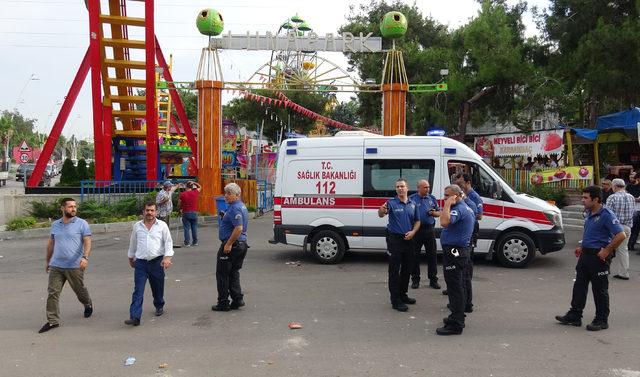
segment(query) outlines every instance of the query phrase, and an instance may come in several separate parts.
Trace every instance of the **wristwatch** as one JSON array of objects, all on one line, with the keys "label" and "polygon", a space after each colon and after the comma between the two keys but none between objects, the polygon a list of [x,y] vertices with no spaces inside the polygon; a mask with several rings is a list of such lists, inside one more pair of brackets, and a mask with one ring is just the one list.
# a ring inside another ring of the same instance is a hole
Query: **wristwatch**
[{"label": "wristwatch", "polygon": [[89,258],[87,256],[83,255],[82,258],[83,259],[87,260],[88,262]]}]

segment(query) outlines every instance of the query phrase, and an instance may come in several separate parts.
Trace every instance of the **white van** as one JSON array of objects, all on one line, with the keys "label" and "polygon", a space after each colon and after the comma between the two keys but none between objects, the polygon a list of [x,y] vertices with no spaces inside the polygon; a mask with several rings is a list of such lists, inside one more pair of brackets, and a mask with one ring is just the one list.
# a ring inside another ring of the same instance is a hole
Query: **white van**
[{"label": "white van", "polygon": [[[377,208],[395,194],[395,180],[400,177],[407,179],[410,190],[415,190],[418,179],[427,179],[430,183],[433,195],[442,203],[444,187],[450,184],[450,178],[454,173],[467,172],[473,177],[474,188],[484,201],[484,213],[480,226],[475,254],[486,254],[487,258],[497,257],[502,264],[509,267],[524,267],[533,259],[536,250],[544,254],[562,249],[565,243],[560,209],[540,199],[514,191],[500,176],[466,145],[446,137],[381,136],[360,131],[342,131],[334,137],[320,138],[289,139],[282,142],[278,155],[274,201],[274,239],[270,242],[302,246],[305,251],[309,249],[320,263],[338,263],[349,249],[386,249],[385,234],[388,219],[377,217]],[[436,222],[436,235],[440,233],[439,222]]]}]

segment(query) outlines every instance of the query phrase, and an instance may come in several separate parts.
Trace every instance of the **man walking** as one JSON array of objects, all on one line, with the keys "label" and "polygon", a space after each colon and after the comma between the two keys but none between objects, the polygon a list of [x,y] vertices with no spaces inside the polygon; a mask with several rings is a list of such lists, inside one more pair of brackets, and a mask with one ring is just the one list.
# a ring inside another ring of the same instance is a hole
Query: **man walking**
[{"label": "man walking", "polygon": [[198,211],[197,207],[198,203],[198,195],[202,188],[197,182],[190,181],[186,183],[187,190],[181,193],[180,194],[178,204],[182,214],[182,218],[184,237],[184,247],[190,247],[192,238],[192,246],[198,246]]},{"label": "man walking", "polygon": [[435,222],[435,218],[440,216],[440,209],[434,196],[430,194],[430,183],[426,180],[419,180],[417,186],[417,192],[408,197],[416,204],[420,222],[420,227],[414,238],[415,242],[415,253],[414,266],[411,275],[411,289],[417,289],[421,278],[420,263],[420,258],[421,250],[424,244],[426,250],[429,285],[431,288],[438,289],[442,288],[438,283],[437,270],[436,241],[434,229]]},{"label": "man walking", "polygon": [[416,204],[407,197],[408,190],[407,181],[403,178],[399,178],[395,184],[397,196],[388,200],[378,210],[378,216],[381,218],[388,214],[389,218],[386,239],[389,257],[388,278],[388,284],[391,302],[393,309],[403,312],[408,310],[407,304],[415,304],[416,300],[407,296],[409,280],[413,265],[415,247],[413,239],[420,227],[419,217]]},{"label": "man walking", "polygon": [[[636,206],[633,218],[631,233],[629,237],[628,244],[628,250],[635,251],[635,247],[638,237],[640,233],[640,176],[639,178],[635,172],[630,174],[629,179],[630,183],[626,188],[627,192],[635,198]],[[640,255],[640,252],[635,253]]]},{"label": "man walking", "polygon": [[84,306],[84,317],[89,318],[93,312],[92,301],[84,284],[84,272],[88,264],[89,257],[91,253],[91,233],[88,223],[83,219],[76,217],[77,211],[77,205],[75,200],[71,198],[63,198],[61,202],[62,218],[53,222],[46,251],[46,259],[45,270],[49,275],[46,308],[47,323],[42,326],[38,333],[43,333],[60,326],[59,310],[59,297],[64,285],[68,281],[77,298]]},{"label": "man walking", "polygon": [[475,221],[475,212],[465,204],[462,198],[462,189],[455,184],[445,187],[444,194],[445,201],[440,219],[440,223],[443,229],[440,238],[443,250],[443,273],[447,287],[449,302],[450,315],[443,319],[444,326],[436,330],[437,335],[456,335],[461,334],[465,325],[465,309],[466,301],[464,285],[464,274],[469,262],[470,245]]},{"label": "man walking", "polygon": [[629,280],[629,260],[628,241],[630,234],[633,221],[633,216],[635,209],[635,198],[630,194],[625,191],[625,181],[616,177],[611,183],[613,194],[609,196],[606,202],[606,207],[610,209],[616,216],[620,223],[624,231],[625,239],[615,250],[615,256],[611,263],[611,272],[614,278],[625,280]]},{"label": "man walking", "polygon": [[228,183],[224,189],[224,195],[228,208],[223,217],[219,229],[219,238],[221,242],[217,255],[216,274],[218,297],[216,305],[212,306],[212,311],[228,311],[232,309],[236,310],[245,305],[241,288],[239,271],[242,267],[248,249],[247,240],[248,212],[246,207],[240,199],[241,189],[236,183]]},{"label": "man walking", "polygon": [[156,218],[156,203],[148,202],[144,204],[143,220],[135,223],[131,234],[128,252],[129,264],[134,270],[134,288],[130,310],[130,317],[124,324],[135,326],[140,325],[145,286],[147,279],[151,287],[156,316],[162,316],[164,305],[164,290],[165,270],[171,266],[174,253],[172,240],[169,229],[166,223]]},{"label": "man walking", "polygon": [[602,191],[600,187],[590,186],[582,189],[582,202],[585,208],[586,214],[582,244],[575,250],[575,254],[578,259],[570,310],[563,316],[555,316],[556,320],[565,325],[581,326],[583,312],[586,302],[588,286],[591,282],[596,311],[594,320],[587,327],[588,331],[598,331],[608,328],[608,317],[610,313],[609,305],[608,284],[609,267],[611,256],[616,248],[624,241],[625,237],[624,231],[615,215],[601,204]]}]

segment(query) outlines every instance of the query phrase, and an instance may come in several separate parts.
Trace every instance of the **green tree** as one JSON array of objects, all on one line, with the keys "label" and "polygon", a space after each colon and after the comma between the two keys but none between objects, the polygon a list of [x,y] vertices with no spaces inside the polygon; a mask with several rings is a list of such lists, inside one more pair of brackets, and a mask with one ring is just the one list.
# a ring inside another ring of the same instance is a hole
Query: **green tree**
[{"label": "green tree", "polygon": [[340,122],[357,127],[360,123],[359,110],[359,105],[357,99],[353,97],[347,102],[342,102],[335,106],[331,111],[330,118],[336,121]]},{"label": "green tree", "polygon": [[[277,107],[273,104],[255,102],[251,100],[243,98],[235,98],[226,105],[223,106],[223,114],[225,118],[233,120],[239,124],[244,125],[250,130],[258,131],[259,127],[264,123],[264,128],[263,133],[264,137],[275,140],[282,127],[286,130],[289,120],[291,121],[292,130],[302,133],[306,133],[311,130],[314,124],[314,120],[283,107]],[[326,103],[330,100],[329,96],[312,92],[290,92],[286,94],[290,100],[297,104],[317,113],[325,115]],[[262,90],[255,93],[268,97],[274,97],[272,91]]]},{"label": "green tree", "polygon": [[88,179],[95,179],[95,163],[96,162],[92,161],[89,163],[88,172]]},{"label": "green tree", "polygon": [[61,172],[60,185],[63,186],[76,186],[79,181],[77,172],[76,168],[70,158],[68,158],[64,161]]},{"label": "green tree", "polygon": [[86,161],[84,158],[80,158],[77,163],[76,172],[77,172],[78,182],[83,180],[87,180],[90,179],[89,172]]},{"label": "green tree", "polygon": [[634,0],[619,0],[596,2],[588,2],[577,0],[551,0],[548,10],[538,13],[538,18],[548,40],[550,68],[554,76],[565,85],[568,95],[564,102],[563,115],[581,125],[595,126],[598,114],[621,110],[638,104],[640,95],[640,81],[631,79],[640,71],[640,23],[639,19],[640,3]]},{"label": "green tree", "polygon": [[8,148],[9,141],[13,133],[11,121],[9,117],[4,114],[0,115],[0,153],[2,157],[2,165],[3,165],[0,169],[5,168],[5,166],[9,161],[10,158]]}]

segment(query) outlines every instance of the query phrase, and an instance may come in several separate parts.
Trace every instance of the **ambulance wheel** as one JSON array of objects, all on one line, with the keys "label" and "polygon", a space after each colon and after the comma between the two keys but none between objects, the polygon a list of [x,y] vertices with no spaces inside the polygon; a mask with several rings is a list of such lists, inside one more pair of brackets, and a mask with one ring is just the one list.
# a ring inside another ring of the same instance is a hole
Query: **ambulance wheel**
[{"label": "ambulance wheel", "polygon": [[336,232],[329,230],[324,230],[315,234],[311,241],[311,250],[313,255],[320,263],[327,264],[334,264],[341,261],[345,252],[345,243],[341,236]]},{"label": "ambulance wheel", "polygon": [[520,232],[509,232],[500,238],[496,251],[496,255],[498,260],[503,266],[513,268],[522,268],[527,266],[533,259],[535,255],[535,243],[527,234]]}]

